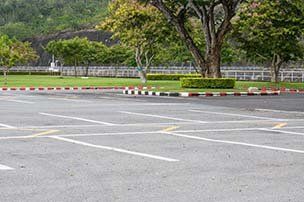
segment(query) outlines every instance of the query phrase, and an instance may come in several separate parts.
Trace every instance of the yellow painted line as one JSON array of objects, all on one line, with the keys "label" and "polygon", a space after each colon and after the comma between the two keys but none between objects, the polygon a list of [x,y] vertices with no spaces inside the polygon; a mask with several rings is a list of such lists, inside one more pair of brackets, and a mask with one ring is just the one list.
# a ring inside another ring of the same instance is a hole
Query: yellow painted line
[{"label": "yellow painted line", "polygon": [[176,129],[180,128],[180,126],[171,126],[173,127],[169,127],[162,130],[163,132],[167,132],[172,131]]},{"label": "yellow painted line", "polygon": [[30,138],[34,138],[40,136],[46,135],[54,133],[59,132],[59,130],[50,130],[43,132],[34,134],[26,137]]},{"label": "yellow painted line", "polygon": [[278,129],[282,128],[288,124],[286,123],[280,123],[276,125],[272,128],[274,129]]},{"label": "yellow painted line", "polygon": [[4,137],[0,137],[0,140],[18,139],[26,139],[35,138],[41,136],[50,134],[55,133],[60,131],[58,130],[49,130],[47,131],[46,131],[38,133],[32,135],[22,136],[16,136]]}]

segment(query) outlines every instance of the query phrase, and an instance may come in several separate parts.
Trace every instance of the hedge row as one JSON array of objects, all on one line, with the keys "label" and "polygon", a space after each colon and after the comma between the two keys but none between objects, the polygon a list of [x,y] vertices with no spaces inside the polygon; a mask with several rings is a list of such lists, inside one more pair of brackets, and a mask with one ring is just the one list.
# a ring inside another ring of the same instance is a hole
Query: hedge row
[{"label": "hedge row", "polygon": [[147,74],[147,80],[180,80],[182,78],[197,78],[202,76],[198,74]]},{"label": "hedge row", "polygon": [[[60,75],[60,72],[9,72],[8,75]],[[1,70],[0,75],[3,75],[3,73]]]},{"label": "hedge row", "polygon": [[206,78],[181,78],[181,87],[184,88],[202,88],[221,89],[225,89],[234,88],[236,83],[235,79],[230,79],[222,78],[218,79]]}]

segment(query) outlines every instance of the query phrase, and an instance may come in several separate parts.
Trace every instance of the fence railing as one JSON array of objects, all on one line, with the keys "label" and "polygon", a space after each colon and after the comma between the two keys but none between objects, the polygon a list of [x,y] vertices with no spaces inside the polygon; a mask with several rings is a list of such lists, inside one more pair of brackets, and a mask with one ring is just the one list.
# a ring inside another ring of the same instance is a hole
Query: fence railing
[{"label": "fence railing", "polygon": [[[234,78],[238,80],[245,80],[266,81],[270,81],[271,75],[269,70],[258,67],[244,67],[243,71],[239,66],[235,69],[232,67],[222,67],[222,76],[226,78]],[[93,77],[129,77],[133,78],[138,77],[138,73],[134,67],[112,66],[92,66],[88,68],[88,76]],[[14,67],[9,71],[16,72],[47,72],[58,71],[62,70],[63,75],[68,76],[74,76],[75,72],[73,67],[63,67],[61,70],[59,67],[54,69],[50,69],[50,67],[41,66],[35,67],[19,66],[21,67]],[[280,81],[299,82],[304,82],[304,69],[282,69],[279,74]],[[170,74],[182,74],[197,73],[193,67],[181,67],[173,66],[171,67],[152,67],[150,73]],[[76,67],[78,77],[79,76],[85,76],[87,71],[86,72],[86,67]]]}]

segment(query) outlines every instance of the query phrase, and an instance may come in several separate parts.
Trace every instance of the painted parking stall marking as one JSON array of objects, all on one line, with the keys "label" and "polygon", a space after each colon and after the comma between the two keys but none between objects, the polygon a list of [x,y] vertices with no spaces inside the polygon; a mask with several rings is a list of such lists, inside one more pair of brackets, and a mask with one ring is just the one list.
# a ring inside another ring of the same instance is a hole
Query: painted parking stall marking
[{"label": "painted parking stall marking", "polygon": [[173,120],[182,121],[190,122],[201,123],[206,123],[208,122],[197,120],[186,119],[173,117],[159,115],[144,113],[140,113],[125,111],[118,111],[121,113],[133,115],[142,116],[151,117],[165,119]]},{"label": "painted parking stall marking", "polygon": [[294,111],[279,110],[269,109],[255,109],[256,111],[271,112],[277,113],[288,114],[295,114],[304,115],[304,112]]},{"label": "painted parking stall marking", "polygon": [[71,116],[67,116],[55,114],[46,113],[42,112],[38,113],[41,115],[56,117],[70,119],[82,121],[87,122],[96,123],[105,125],[109,126],[113,126],[116,125],[116,124],[105,122],[94,120],[88,119],[77,117]]},{"label": "painted parking stall marking", "polygon": [[67,138],[55,136],[51,137],[49,138],[51,138],[63,141],[81,145],[96,148],[106,150],[114,151],[116,152],[128,154],[138,156],[155,159],[170,162],[177,162],[180,160],[165,157],[143,153],[127,150],[113,147],[98,145],[88,143],[80,141],[74,140]]},{"label": "painted parking stall marking", "polygon": [[8,166],[0,164],[0,171],[10,170],[14,170],[14,169]]},{"label": "painted parking stall marking", "polygon": [[200,137],[196,136],[180,134],[171,132],[163,132],[161,133],[166,134],[179,137],[191,139],[200,140],[210,142],[222,143],[227,144],[238,145],[250,147],[266,149],[271,150],[281,151],[288,152],[304,154],[304,150],[298,150],[285,148],[269,146],[263,145],[253,144],[242,142],[232,141],[213,139]]},{"label": "painted parking stall marking", "polygon": [[201,113],[213,114],[217,115],[232,116],[238,117],[251,118],[266,120],[277,121],[281,121],[286,119],[279,119],[267,117],[256,116],[248,115],[239,114],[231,113],[215,112],[208,111],[202,110],[189,110],[190,112]]},{"label": "painted parking stall marking", "polygon": [[20,100],[12,99],[6,99],[0,98],[1,101],[10,102],[20,103],[25,104],[35,104],[35,102],[29,101]]},{"label": "painted parking stall marking", "polygon": [[9,128],[7,129],[12,129],[16,128],[16,127],[9,125],[1,123],[0,122],[0,127]]}]

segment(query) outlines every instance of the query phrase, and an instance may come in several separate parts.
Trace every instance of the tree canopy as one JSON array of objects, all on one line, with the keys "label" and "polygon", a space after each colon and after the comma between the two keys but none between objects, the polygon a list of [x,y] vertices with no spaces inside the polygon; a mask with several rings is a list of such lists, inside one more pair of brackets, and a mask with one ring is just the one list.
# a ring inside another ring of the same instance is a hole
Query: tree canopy
[{"label": "tree canopy", "polygon": [[[186,45],[189,51],[194,58],[197,65],[200,69],[202,76],[215,77],[221,77],[221,73],[220,69],[221,63],[221,52],[227,33],[231,32],[232,26],[231,21],[236,14],[240,4],[244,2],[243,0],[185,0],[180,1],[170,0],[166,1],[158,0],[141,0],[157,8],[175,28]],[[202,31],[202,37],[205,41],[204,46],[206,51],[202,52],[189,32],[189,28],[186,27],[188,21],[196,17],[200,23],[200,27]]]},{"label": "tree canopy", "polygon": [[148,71],[153,59],[162,43],[169,38],[172,32],[165,18],[160,14],[156,8],[142,4],[135,0],[117,0],[110,3],[109,8],[109,15],[106,20],[102,22],[98,28],[107,30],[113,33],[113,37],[119,39],[121,43],[125,45],[134,51],[135,61],[136,61],[138,70],[142,73],[143,82],[146,82],[145,74]]},{"label": "tree canopy", "polygon": [[278,81],[278,74],[280,66],[285,62],[302,58],[304,49],[301,43],[304,27],[304,10],[300,9],[299,6],[302,0],[296,0],[292,1],[286,0],[280,0],[276,1],[268,0],[251,0],[241,8],[239,18],[235,23],[235,30],[233,35],[241,49],[245,50],[247,58],[264,62],[265,63],[270,64],[273,75],[273,81]]},{"label": "tree canopy", "polygon": [[27,37],[31,37],[33,35],[37,35],[56,32],[69,29],[70,30],[78,30],[84,27],[94,25],[102,19],[103,19],[107,12],[107,5],[109,0],[93,0],[89,1],[85,0],[29,0],[0,0],[0,33],[9,35],[11,37],[15,37],[19,39],[23,39]]},{"label": "tree canopy", "polygon": [[31,61],[35,61],[38,57],[35,51],[31,48],[30,43],[26,42],[22,42],[15,39],[11,39],[6,35],[0,35],[0,65],[3,69],[3,73],[5,78],[5,86],[7,82],[7,75],[8,69],[16,65],[25,64]]}]

